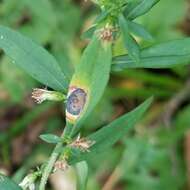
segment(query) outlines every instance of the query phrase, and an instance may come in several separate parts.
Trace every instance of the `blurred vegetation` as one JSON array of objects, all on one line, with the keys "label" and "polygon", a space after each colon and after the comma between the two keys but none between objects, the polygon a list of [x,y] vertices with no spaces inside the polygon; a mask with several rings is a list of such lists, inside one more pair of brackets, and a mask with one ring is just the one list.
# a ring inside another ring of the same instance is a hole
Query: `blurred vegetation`
[{"label": "blurred vegetation", "polygon": [[[190,68],[186,66],[182,66],[169,69],[144,69],[128,70],[124,72],[114,73],[103,98],[91,116],[87,121],[82,132],[84,135],[97,129],[122,114],[132,109],[143,100],[152,95],[156,96],[154,105],[132,132],[108,151],[91,159],[89,180],[87,189],[94,190],[118,190],[122,189],[133,190],[139,189],[144,190],[158,190],[162,189],[171,190],[185,190],[190,188],[190,136],[189,132],[190,122],[190,89],[189,74]],[[59,134],[64,126],[64,109],[60,104],[48,103],[37,105],[31,100],[31,92],[34,87],[42,87],[39,83],[10,63],[10,59],[0,52],[0,170],[12,176],[15,181],[19,182],[26,173],[28,169],[46,160],[53,146],[44,143],[37,137],[44,132]],[[19,0],[2,0],[0,4],[0,24],[16,29],[42,45],[55,56],[64,72],[69,76],[73,71],[80,58],[81,52],[88,42],[81,39],[81,34],[89,27],[99,10],[89,1],[53,0]],[[139,18],[137,22],[142,23],[151,33],[154,37],[154,41],[149,43],[137,38],[143,48],[151,44],[179,38],[190,34],[190,23],[189,16],[190,2],[183,0],[165,0],[159,2],[149,13]],[[120,40],[114,50],[115,55],[124,53],[125,49]],[[57,189],[53,177],[49,189]]]}]

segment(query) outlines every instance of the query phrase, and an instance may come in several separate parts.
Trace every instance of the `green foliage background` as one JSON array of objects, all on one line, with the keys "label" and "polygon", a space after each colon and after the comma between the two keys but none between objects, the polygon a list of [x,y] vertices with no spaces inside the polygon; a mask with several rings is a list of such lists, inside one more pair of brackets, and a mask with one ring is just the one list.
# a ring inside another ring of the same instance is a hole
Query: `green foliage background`
[{"label": "green foliage background", "polygon": [[[190,147],[185,146],[189,140],[188,133],[190,124],[189,119],[190,115],[189,96],[189,66],[180,66],[170,69],[130,69],[121,72],[113,73],[107,89],[101,101],[93,112],[93,116],[88,119],[82,132],[84,136],[103,126],[127,111],[131,110],[144,99],[154,95],[155,99],[154,104],[134,130],[108,151],[90,158],[88,189],[93,190],[100,190],[105,183],[110,181],[110,176],[115,176],[117,181],[112,181],[113,189],[142,190],[156,190],[160,189],[173,190],[188,190],[188,172],[190,165],[188,158]],[[53,146],[42,143],[38,137],[40,133],[60,133],[64,126],[64,117],[63,106],[55,103],[46,103],[38,106],[30,99],[31,89],[37,86],[42,87],[39,83],[30,77],[11,63],[10,59],[0,51],[0,169],[11,176],[18,183],[29,169],[46,160]],[[0,1],[0,24],[13,28],[30,37],[43,46],[55,56],[62,69],[63,73],[69,77],[80,60],[81,52],[89,41],[81,39],[81,35],[92,23],[99,10],[90,2],[63,0],[18,0]],[[190,34],[190,23],[188,19],[188,2],[184,0],[165,0],[159,2],[149,13],[137,19],[154,37],[154,41],[147,42],[137,38],[142,47],[174,39],[179,39]],[[167,104],[178,95],[186,89],[187,94],[169,120],[169,128],[164,116],[170,108]],[[127,53],[120,38],[114,50],[114,55]]]}]

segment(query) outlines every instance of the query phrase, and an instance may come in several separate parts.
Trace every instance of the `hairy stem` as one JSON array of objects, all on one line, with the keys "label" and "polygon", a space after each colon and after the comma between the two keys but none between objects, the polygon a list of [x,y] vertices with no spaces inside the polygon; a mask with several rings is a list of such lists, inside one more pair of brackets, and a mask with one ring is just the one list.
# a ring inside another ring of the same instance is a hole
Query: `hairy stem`
[{"label": "hairy stem", "polygon": [[[63,144],[65,143],[61,141],[62,142],[57,143],[56,147],[55,147],[47,164],[43,172],[39,188],[39,190],[45,190],[45,187],[48,180],[48,178],[51,173],[55,163],[61,152]],[[64,131],[61,137],[62,138],[64,138],[66,133]]]}]

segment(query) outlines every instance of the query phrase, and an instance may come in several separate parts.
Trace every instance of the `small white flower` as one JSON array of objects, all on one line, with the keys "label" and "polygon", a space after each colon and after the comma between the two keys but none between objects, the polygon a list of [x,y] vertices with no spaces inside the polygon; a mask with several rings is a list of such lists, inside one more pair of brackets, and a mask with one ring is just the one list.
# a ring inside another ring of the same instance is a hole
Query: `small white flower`
[{"label": "small white flower", "polygon": [[33,174],[31,174],[27,175],[19,185],[19,186],[23,188],[23,190],[28,190],[26,189],[31,190],[35,190],[35,184],[34,183],[37,177],[35,173]]},{"label": "small white flower", "polygon": [[66,96],[63,94],[59,92],[54,91],[50,91],[43,89],[35,88],[34,90],[33,88],[32,97],[34,100],[35,98],[35,101],[39,104],[45,101],[45,100],[56,101],[60,101],[65,100]]},{"label": "small white flower", "polygon": [[35,190],[35,184],[30,184],[29,186],[29,190]]}]

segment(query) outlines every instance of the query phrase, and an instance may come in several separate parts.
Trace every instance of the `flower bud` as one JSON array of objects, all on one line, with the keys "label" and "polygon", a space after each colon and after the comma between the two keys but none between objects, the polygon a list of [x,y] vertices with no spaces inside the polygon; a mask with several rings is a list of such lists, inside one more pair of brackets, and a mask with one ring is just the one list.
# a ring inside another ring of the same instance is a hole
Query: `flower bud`
[{"label": "flower bud", "polygon": [[36,100],[35,101],[39,104],[45,101],[45,100],[56,101],[61,101],[65,100],[66,96],[63,94],[59,92],[54,91],[50,91],[43,89],[35,88],[32,93],[32,98]]}]

